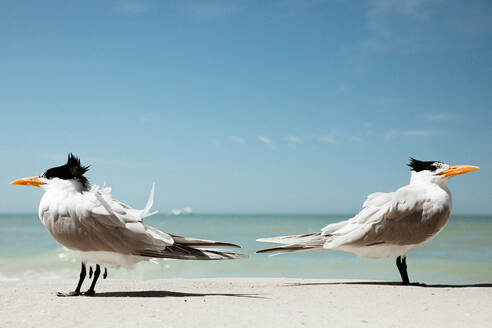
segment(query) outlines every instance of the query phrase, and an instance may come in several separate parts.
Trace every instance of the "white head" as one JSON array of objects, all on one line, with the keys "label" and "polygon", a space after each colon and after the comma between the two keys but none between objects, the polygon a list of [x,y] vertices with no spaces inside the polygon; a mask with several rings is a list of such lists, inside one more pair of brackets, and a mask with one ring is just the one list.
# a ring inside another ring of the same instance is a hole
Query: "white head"
[{"label": "white head", "polygon": [[410,163],[407,165],[411,167],[411,177],[410,184],[419,183],[433,183],[441,185],[445,185],[446,181],[451,177],[457,175],[462,174],[480,169],[476,166],[466,165],[451,165],[447,164],[437,161],[420,161],[410,157]]}]

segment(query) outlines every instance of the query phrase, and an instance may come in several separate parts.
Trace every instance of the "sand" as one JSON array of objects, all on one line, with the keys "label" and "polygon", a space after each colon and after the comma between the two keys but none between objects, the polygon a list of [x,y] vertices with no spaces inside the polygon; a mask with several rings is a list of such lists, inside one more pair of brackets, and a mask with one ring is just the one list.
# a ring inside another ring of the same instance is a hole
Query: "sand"
[{"label": "sand", "polygon": [[212,278],[208,279],[165,279],[142,281],[109,279],[100,281],[95,291],[99,293],[91,297],[68,297],[62,298],[55,296],[56,291],[71,291],[77,281],[21,281],[0,283],[0,327],[222,327],[355,327],[492,327],[492,284],[457,286],[402,286],[389,283],[309,279],[249,278]]}]

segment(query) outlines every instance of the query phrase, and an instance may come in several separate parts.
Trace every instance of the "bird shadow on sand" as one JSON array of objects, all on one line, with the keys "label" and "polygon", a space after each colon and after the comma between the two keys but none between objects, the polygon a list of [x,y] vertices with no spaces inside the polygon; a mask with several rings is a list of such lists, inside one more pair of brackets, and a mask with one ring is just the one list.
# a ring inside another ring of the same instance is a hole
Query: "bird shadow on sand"
[{"label": "bird shadow on sand", "polygon": [[463,284],[433,284],[415,283],[411,283],[408,285],[404,285],[399,282],[392,282],[370,281],[352,281],[348,282],[338,282],[316,283],[296,283],[286,284],[282,287],[289,287],[310,286],[333,285],[362,285],[385,286],[392,286],[405,288],[408,287],[436,288],[475,288],[479,287],[484,288],[488,288],[492,287],[492,283]]},{"label": "bird shadow on sand", "polygon": [[111,292],[99,292],[89,297],[141,297],[152,298],[175,297],[196,297],[219,296],[231,297],[248,298],[253,298],[264,299],[268,298],[260,295],[262,294],[245,294],[223,293],[196,293],[174,292],[170,291],[148,290],[143,291],[133,291]]}]

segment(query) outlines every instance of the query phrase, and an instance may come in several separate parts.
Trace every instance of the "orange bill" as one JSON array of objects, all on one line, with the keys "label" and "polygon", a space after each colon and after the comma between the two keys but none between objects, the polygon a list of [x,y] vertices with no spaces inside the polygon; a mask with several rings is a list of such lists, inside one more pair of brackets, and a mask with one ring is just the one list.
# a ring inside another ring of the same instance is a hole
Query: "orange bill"
[{"label": "orange bill", "polygon": [[28,177],[19,179],[11,182],[10,184],[18,185],[22,185],[39,187],[44,184],[46,183],[41,181],[40,181],[37,176],[33,176],[35,177]]},{"label": "orange bill", "polygon": [[440,173],[442,175],[446,175],[444,176],[449,177],[462,174],[480,169],[476,166],[466,165],[451,165],[448,170],[446,170]]}]

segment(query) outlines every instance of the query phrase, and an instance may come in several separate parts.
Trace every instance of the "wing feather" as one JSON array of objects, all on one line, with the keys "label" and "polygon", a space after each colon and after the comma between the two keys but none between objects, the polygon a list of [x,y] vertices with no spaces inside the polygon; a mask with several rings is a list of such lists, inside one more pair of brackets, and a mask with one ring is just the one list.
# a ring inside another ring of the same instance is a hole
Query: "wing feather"
[{"label": "wing feather", "polygon": [[[160,249],[174,244],[172,236],[164,232],[146,225],[142,222],[144,218],[158,212],[150,212],[151,206],[152,208],[155,185],[153,185],[148,201],[144,209],[140,210],[135,209],[111,197],[111,188],[107,187],[100,188],[95,186],[89,191],[92,201],[90,205],[86,204],[82,205],[83,212],[76,216],[82,225],[91,229],[94,233],[98,234],[102,244],[108,244],[109,240],[105,235],[118,235],[113,236],[114,240],[127,240],[128,245],[121,247],[130,249],[135,248],[130,245],[136,241],[142,242],[146,247],[150,247],[154,246]],[[134,245],[137,249],[141,246]],[[107,245],[104,248],[110,247]]]},{"label": "wing feather", "polygon": [[394,192],[387,193],[380,192],[369,195],[363,205],[363,209],[355,216],[348,220],[328,225],[322,229],[323,236],[329,237],[325,243],[323,248],[338,248],[345,245],[357,245],[361,244],[366,245],[387,241],[387,234],[396,233],[387,227],[396,226],[390,222],[394,222],[407,219],[421,212],[425,199],[419,196],[419,192],[411,188],[411,186],[406,186]]}]

